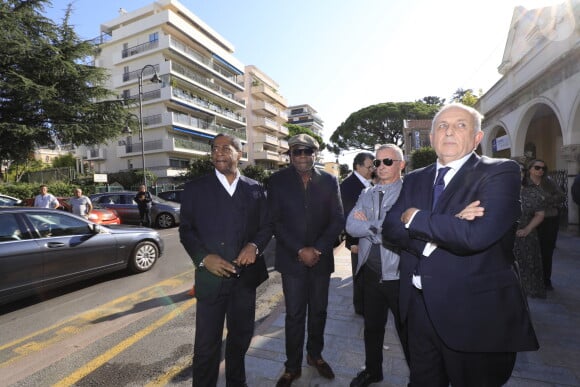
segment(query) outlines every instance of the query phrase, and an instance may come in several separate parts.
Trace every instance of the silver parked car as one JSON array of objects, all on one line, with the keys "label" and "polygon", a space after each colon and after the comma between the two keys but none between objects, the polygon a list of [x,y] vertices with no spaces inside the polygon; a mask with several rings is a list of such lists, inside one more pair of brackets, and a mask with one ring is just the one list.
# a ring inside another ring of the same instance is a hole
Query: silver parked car
[{"label": "silver parked car", "polygon": [[[137,192],[135,191],[125,191],[121,192],[113,192],[101,193],[90,195],[90,199],[94,204],[98,204],[106,208],[114,209],[119,216],[123,224],[139,224],[140,220],[139,211],[136,203],[133,199]],[[152,194],[151,220],[154,226],[161,228],[169,228],[180,224],[180,203],[166,201]]]},{"label": "silver parked car", "polygon": [[40,293],[46,290],[111,272],[126,269],[134,273],[146,272],[153,267],[162,253],[164,245],[158,232],[149,228],[123,225],[99,225],[71,213],[52,209],[22,207],[0,208],[0,279],[0,304]]}]

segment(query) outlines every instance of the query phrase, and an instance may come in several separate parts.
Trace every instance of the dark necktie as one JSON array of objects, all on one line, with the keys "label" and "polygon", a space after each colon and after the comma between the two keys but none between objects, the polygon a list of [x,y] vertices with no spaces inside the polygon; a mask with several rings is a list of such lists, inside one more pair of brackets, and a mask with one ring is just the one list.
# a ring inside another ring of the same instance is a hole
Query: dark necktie
[{"label": "dark necktie", "polygon": [[383,200],[384,195],[384,191],[379,191],[379,209],[378,213],[379,215],[379,219],[381,219],[382,200]]},{"label": "dark necktie", "polygon": [[446,174],[450,169],[450,167],[443,167],[438,169],[438,172],[434,187],[433,188],[433,197],[432,208],[435,208],[437,202],[439,198],[445,187],[445,184],[444,177]]}]

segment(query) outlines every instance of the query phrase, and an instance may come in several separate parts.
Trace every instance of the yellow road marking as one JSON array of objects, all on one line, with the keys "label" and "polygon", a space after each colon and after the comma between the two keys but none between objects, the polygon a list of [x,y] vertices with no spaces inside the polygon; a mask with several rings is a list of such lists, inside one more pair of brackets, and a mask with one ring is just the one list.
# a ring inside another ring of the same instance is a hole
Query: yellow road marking
[{"label": "yellow road marking", "polygon": [[[121,314],[129,311],[133,308],[135,304],[159,297],[159,291],[164,288],[172,289],[191,281],[192,273],[192,269],[175,276],[130,294],[111,301],[99,307],[75,316],[46,328],[37,331],[13,341],[0,346],[0,359],[5,359],[0,364],[0,368],[5,367],[22,357],[41,350],[70,336],[71,333],[78,333],[93,325],[96,320],[108,318],[116,314]],[[47,334],[51,337],[40,337]],[[2,351],[8,352],[3,354]]]},{"label": "yellow road marking", "polygon": [[173,378],[174,377],[185,369],[191,367],[192,363],[192,356],[189,356],[188,360],[184,360],[179,362],[173,366],[167,371],[162,375],[157,378],[144,386],[145,387],[157,387],[164,386],[168,385]]},{"label": "yellow road marking", "polygon": [[75,372],[53,385],[55,387],[71,386],[107,362],[139,341],[151,333],[155,330],[169,322],[191,307],[196,303],[196,299],[192,299],[187,301],[152,324],[126,339],[81,367]]}]

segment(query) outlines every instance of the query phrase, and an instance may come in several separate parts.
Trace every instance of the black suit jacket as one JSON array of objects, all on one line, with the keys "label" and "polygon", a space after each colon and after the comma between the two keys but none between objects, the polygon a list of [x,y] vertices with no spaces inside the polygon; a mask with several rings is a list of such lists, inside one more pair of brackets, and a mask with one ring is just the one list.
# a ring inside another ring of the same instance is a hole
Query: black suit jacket
[{"label": "black suit jacket", "polygon": [[[402,248],[400,266],[400,306],[402,319],[406,318],[412,290],[411,276],[417,266],[421,276],[423,296],[428,313],[437,332],[446,345],[457,351],[476,352],[515,352],[538,349],[538,343],[531,323],[526,301],[514,264],[513,247],[516,222],[520,215],[520,172],[518,164],[510,160],[481,157],[473,154],[459,170],[442,193],[435,208],[431,210],[433,186],[436,172],[435,165],[414,171],[405,176],[402,190],[397,202],[389,212],[383,224],[383,239]],[[485,215],[470,222],[454,216],[474,200],[480,200],[485,210]],[[407,230],[401,220],[401,214],[411,206],[420,209]],[[423,256],[423,250],[427,242],[436,243],[438,247],[427,257]]]},{"label": "black suit jacket", "polygon": [[[341,196],[344,212],[344,216],[345,224],[348,216],[354,207],[361,193],[365,186],[360,180],[353,172],[340,184],[340,188]],[[345,246],[349,248],[353,245],[358,245],[358,238],[353,237],[346,232]]]},{"label": "black suit jacket", "polygon": [[[259,250],[263,251],[273,235],[268,221],[267,204],[263,187],[256,181],[240,175],[234,197],[243,215],[236,219],[233,214],[227,212],[222,204],[222,200],[228,200],[229,195],[218,179],[214,172],[207,175],[198,178],[186,184],[182,197],[181,206],[181,223],[179,228],[180,240],[196,267],[195,275],[196,295],[199,299],[208,299],[218,294],[223,278],[214,275],[204,268],[198,266],[207,254],[217,254],[229,261],[233,261],[247,243],[252,242],[258,246]],[[240,222],[238,229],[242,231],[238,234],[225,233],[224,230],[232,229],[231,222]],[[240,280],[245,280],[243,271]],[[250,282],[247,286],[254,286]]]},{"label": "black suit jacket", "polygon": [[269,179],[268,190],[268,201],[271,223],[276,241],[276,252],[275,269],[284,274],[300,274],[305,273],[307,267],[298,261],[298,250],[304,247],[311,246],[322,252],[319,262],[311,269],[318,273],[330,273],[334,271],[334,265],[333,246],[344,225],[343,209],[340,197],[338,181],[335,177],[325,172],[314,169],[307,189],[305,189],[300,176],[293,166],[291,166],[273,174]]}]

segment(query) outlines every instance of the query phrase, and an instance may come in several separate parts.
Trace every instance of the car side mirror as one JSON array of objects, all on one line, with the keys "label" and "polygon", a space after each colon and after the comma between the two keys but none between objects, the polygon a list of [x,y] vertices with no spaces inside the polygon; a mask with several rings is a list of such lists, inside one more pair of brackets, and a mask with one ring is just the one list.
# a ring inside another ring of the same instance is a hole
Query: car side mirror
[{"label": "car side mirror", "polygon": [[89,226],[94,234],[98,234],[102,232],[102,229],[100,225],[98,224],[93,223],[89,225]]}]

